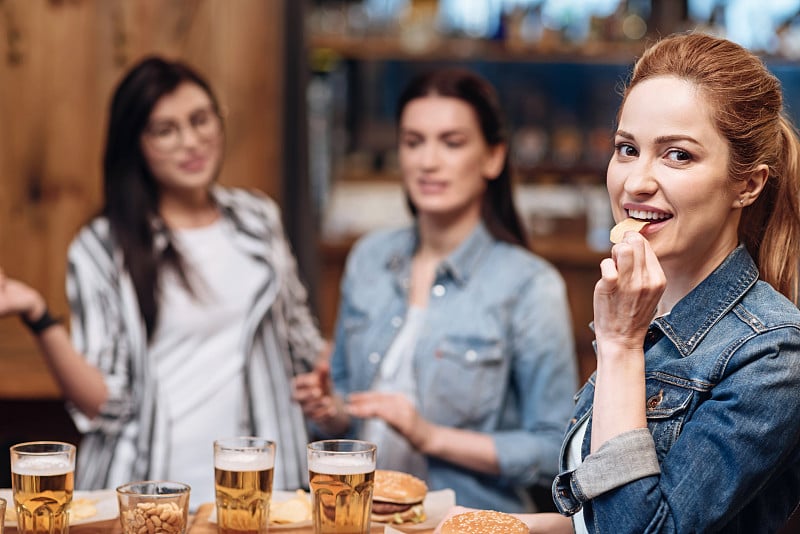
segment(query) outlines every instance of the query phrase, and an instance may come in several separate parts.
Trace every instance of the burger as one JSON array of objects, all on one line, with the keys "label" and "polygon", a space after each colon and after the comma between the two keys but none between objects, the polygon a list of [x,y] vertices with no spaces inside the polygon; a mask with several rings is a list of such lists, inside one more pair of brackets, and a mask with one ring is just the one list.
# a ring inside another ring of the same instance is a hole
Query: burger
[{"label": "burger", "polygon": [[427,492],[427,485],[423,480],[403,472],[379,469],[375,471],[371,520],[375,522],[400,524],[407,523],[418,523],[425,520],[423,502]]},{"label": "burger", "polygon": [[440,530],[440,534],[529,534],[529,528],[525,523],[512,515],[496,511],[480,510],[481,511],[468,512],[452,516],[443,522]]}]

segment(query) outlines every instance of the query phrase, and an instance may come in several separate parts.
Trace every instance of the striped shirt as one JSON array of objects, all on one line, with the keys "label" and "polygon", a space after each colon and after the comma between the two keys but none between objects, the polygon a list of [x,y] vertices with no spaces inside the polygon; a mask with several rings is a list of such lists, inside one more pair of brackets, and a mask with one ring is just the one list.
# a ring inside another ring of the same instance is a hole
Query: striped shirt
[{"label": "striped shirt", "polygon": [[[132,480],[165,479],[171,452],[169,414],[158,397],[157,367],[148,349],[146,335],[133,284],[123,265],[122,251],[114,244],[106,218],[98,217],[82,229],[70,246],[68,256],[67,290],[71,311],[71,332],[75,348],[103,373],[109,396],[99,415],[90,420],[68,403],[68,407],[83,438],[78,450],[77,489],[109,488]],[[274,202],[261,194],[216,186],[213,195],[224,217],[232,223],[232,241],[237,248],[263,264],[266,274],[265,281],[254,296],[244,324],[246,365],[245,378],[246,415],[252,434],[274,440],[277,444],[274,489],[292,489],[307,486],[307,473],[305,460],[306,428],[300,407],[291,401],[290,382],[294,374],[309,371],[322,346],[322,340],[308,307],[306,290],[299,279],[295,260],[282,228],[279,209]],[[166,235],[157,234],[156,248],[166,246]],[[277,436],[262,436],[261,430],[277,427]]]}]

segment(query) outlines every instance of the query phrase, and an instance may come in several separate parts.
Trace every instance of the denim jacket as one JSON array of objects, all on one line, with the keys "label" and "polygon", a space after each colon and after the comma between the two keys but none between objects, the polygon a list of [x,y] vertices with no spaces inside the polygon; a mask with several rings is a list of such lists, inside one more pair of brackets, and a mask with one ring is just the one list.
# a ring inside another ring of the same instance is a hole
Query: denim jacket
[{"label": "denim jacket", "polygon": [[[522,248],[494,239],[480,223],[468,238],[438,267],[424,323],[412,358],[417,387],[417,405],[421,415],[432,423],[487,433],[493,438],[499,458],[500,476],[478,473],[433,457],[427,457],[429,489],[453,488],[459,505],[519,512],[524,507],[517,491],[519,487],[552,480],[557,470],[562,431],[572,409],[571,398],[577,387],[576,361],[565,286],[559,273],[545,261]],[[337,324],[331,371],[337,390],[343,394],[370,389],[373,380],[406,315],[411,258],[418,244],[415,227],[396,230],[380,230],[361,239],[348,257]],[[360,424],[356,422],[353,431],[358,436]]]},{"label": "denim jacket", "polygon": [[594,376],[576,396],[577,403],[566,441],[586,417],[589,423],[582,447],[583,463],[573,471],[566,471],[566,450],[561,451],[561,473],[553,482],[553,495],[560,512],[570,516],[583,507],[587,530],[592,533],[644,533],[701,532],[764,533],[777,531],[800,500],[800,311],[789,301],[758,277],[758,271],[748,252],[740,244],[715,271],[675,306],[669,315],[653,320],[645,339],[646,410],[648,429],[633,430],[610,440],[589,456]]}]

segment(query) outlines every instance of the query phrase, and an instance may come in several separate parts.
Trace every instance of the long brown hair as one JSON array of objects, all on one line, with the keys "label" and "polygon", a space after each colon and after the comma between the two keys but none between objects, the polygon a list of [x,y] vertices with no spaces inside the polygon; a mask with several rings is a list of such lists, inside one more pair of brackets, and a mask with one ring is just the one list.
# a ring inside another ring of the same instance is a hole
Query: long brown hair
[{"label": "long brown hair", "polygon": [[656,76],[676,76],[693,82],[708,99],[716,127],[730,145],[729,173],[732,180],[745,180],[759,165],[766,164],[769,170],[769,177],[762,191],[753,204],[744,208],[739,226],[739,237],[757,263],[761,278],[797,304],[800,278],[800,149],[797,132],[785,114],[780,82],[757,56],[729,40],[698,33],[672,35],[650,46],[637,62],[623,97],[640,82]]},{"label": "long brown hair", "polygon": [[[431,95],[456,98],[468,104],[475,112],[483,136],[487,144],[492,147],[502,144],[508,145],[508,132],[496,92],[490,83],[472,71],[460,68],[445,68],[423,73],[412,79],[400,96],[396,110],[396,118],[398,123],[405,107],[412,100]],[[527,236],[513,202],[512,179],[507,151],[501,172],[495,179],[487,181],[487,187],[482,204],[482,218],[488,230],[496,239],[527,247]],[[416,208],[409,199],[408,203],[412,213],[416,215]]]},{"label": "long brown hair", "polygon": [[[186,64],[153,56],[145,58],[131,68],[116,87],[111,101],[103,165],[104,200],[101,212],[109,221],[112,233],[122,251],[125,265],[131,277],[149,341],[157,324],[159,308],[158,301],[162,271],[166,268],[174,268],[185,286],[191,290],[180,254],[169,238],[166,248],[159,252],[154,245],[156,231],[152,222],[160,220],[158,210],[160,191],[142,153],[140,139],[154,107],[163,96],[172,93],[183,82],[194,83],[207,93],[216,112],[219,108],[216,98],[207,81]],[[169,236],[169,230],[162,224],[164,232]]]}]

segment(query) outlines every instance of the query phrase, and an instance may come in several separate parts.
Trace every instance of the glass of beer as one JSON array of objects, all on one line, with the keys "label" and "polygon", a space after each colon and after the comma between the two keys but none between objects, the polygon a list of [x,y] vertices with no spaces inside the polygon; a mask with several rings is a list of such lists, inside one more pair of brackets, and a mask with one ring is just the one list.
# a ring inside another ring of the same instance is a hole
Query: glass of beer
[{"label": "glass of beer", "polygon": [[312,510],[312,520],[315,534],[369,534],[377,446],[372,443],[356,440],[323,440],[308,444],[307,449],[310,489],[313,497]]},{"label": "glass of beer", "polygon": [[17,444],[10,448],[11,458],[12,492],[17,514],[17,529],[20,534],[67,534],[69,527],[69,509],[73,494],[76,446],[68,443],[40,441]]},{"label": "glass of beer", "polygon": [[214,442],[215,490],[218,531],[221,534],[263,534],[268,532],[269,524],[269,508],[272,491],[274,464],[276,446],[274,442],[256,437],[239,437],[218,440]]}]

